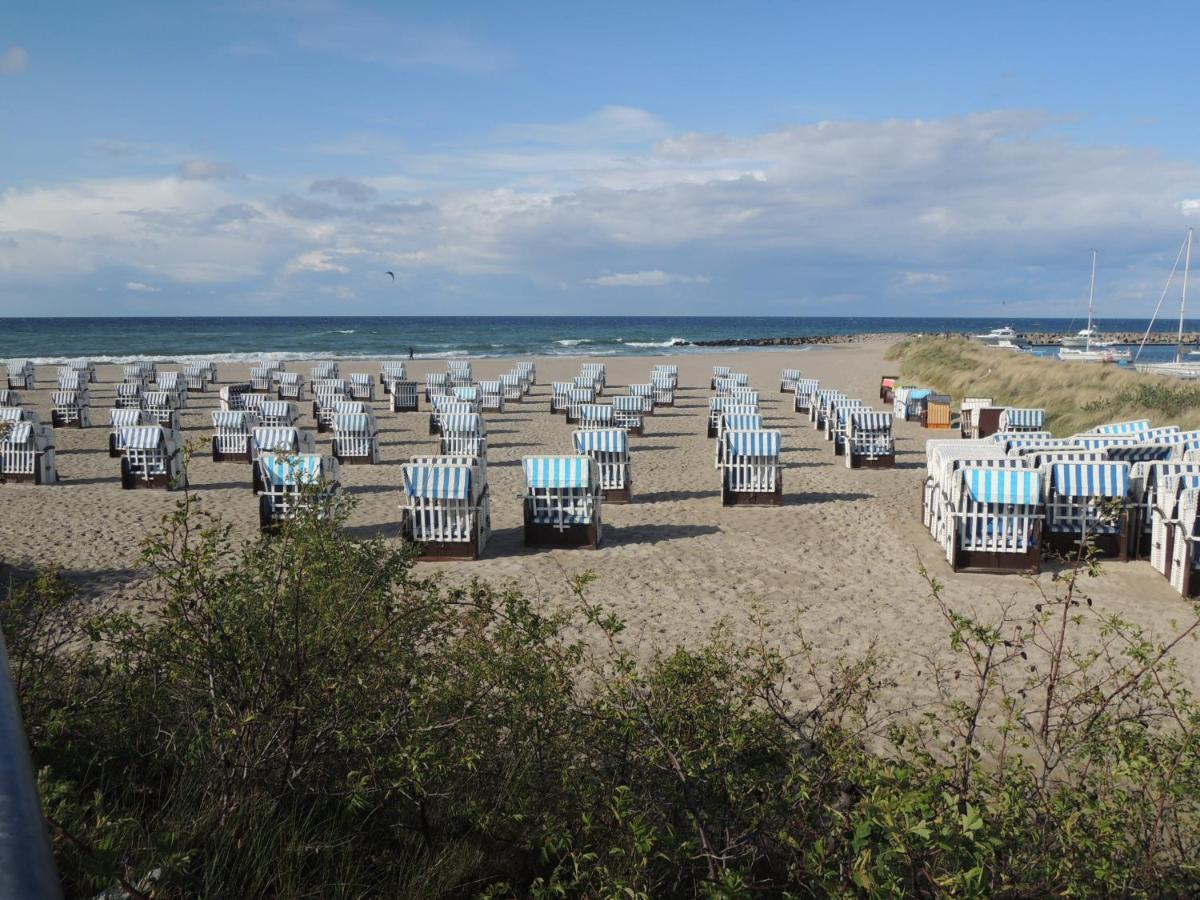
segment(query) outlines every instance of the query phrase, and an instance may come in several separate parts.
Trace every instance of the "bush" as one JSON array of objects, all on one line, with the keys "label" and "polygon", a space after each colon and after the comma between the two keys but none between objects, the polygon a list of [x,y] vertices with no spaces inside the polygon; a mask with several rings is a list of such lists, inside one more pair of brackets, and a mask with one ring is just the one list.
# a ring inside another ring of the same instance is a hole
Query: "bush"
[{"label": "bush", "polygon": [[[154,897],[673,896],[1187,894],[1198,885],[1199,714],[1170,660],[1178,641],[1195,634],[1194,622],[1161,646],[1121,621],[1092,612],[1078,580],[1092,569],[1083,559],[1028,622],[980,623],[953,610],[935,582],[930,595],[946,617],[956,667],[934,672],[943,700],[919,720],[896,721],[875,659],[825,659],[800,635],[797,654],[785,656],[766,638],[738,644],[720,627],[702,647],[667,649],[644,666],[618,647],[622,623],[586,599],[587,576],[576,581],[577,610],[548,614],[517,592],[476,583],[457,590],[414,574],[409,557],[378,541],[354,541],[333,518],[305,517],[286,524],[280,533],[233,547],[227,529],[186,496],[146,549],[158,614],[138,619],[86,607],[52,574],[9,593],[0,609],[62,877],[71,896],[107,890]],[[1086,616],[1097,620],[1106,635],[1099,649],[1084,653],[1072,636]]]}]

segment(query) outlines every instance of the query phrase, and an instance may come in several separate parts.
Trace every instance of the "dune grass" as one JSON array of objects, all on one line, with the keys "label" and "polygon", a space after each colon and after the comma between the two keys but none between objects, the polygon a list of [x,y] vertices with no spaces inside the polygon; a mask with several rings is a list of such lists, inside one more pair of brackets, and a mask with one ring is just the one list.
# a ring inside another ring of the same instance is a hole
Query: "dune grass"
[{"label": "dune grass", "polygon": [[1067,362],[989,348],[968,340],[925,337],[900,342],[889,349],[887,359],[897,362],[903,381],[949,394],[957,402],[965,396],[992,397],[998,405],[1046,409],[1048,429],[1057,436],[1066,436],[1106,422],[1146,418],[1156,427],[1175,424],[1184,429],[1200,428],[1200,384],[1140,373],[1119,366]]}]

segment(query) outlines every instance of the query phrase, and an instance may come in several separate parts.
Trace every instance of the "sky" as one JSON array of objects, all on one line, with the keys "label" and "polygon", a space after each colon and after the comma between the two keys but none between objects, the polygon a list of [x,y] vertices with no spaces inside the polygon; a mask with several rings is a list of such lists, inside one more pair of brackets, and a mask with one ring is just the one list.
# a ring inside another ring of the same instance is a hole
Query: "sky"
[{"label": "sky", "polygon": [[1148,317],[1159,297],[1189,225],[1200,221],[1200,99],[1191,11],[1182,4],[966,3],[377,3],[333,0],[191,3],[16,1],[0,5],[0,315],[646,314],[1079,316],[1085,314],[1092,247],[1098,250],[1097,315]]}]

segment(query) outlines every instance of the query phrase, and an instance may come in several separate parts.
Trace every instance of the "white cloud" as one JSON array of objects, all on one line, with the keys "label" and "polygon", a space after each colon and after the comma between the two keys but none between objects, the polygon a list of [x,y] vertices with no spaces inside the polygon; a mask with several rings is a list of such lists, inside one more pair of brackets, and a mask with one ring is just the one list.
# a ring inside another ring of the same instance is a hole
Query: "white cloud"
[{"label": "white cloud", "polygon": [[203,159],[188,159],[179,164],[179,177],[184,180],[195,180],[199,181],[237,179],[245,178],[236,167],[228,163]]},{"label": "white cloud", "polygon": [[672,284],[708,284],[711,280],[706,276],[669,273],[661,270],[651,270],[629,273],[618,273],[583,280],[584,284],[601,287],[654,287]]},{"label": "white cloud", "polygon": [[125,288],[130,291],[140,293],[159,293],[161,289],[142,282],[130,281],[125,283]]},{"label": "white cloud", "polygon": [[339,177],[334,178],[315,180],[309,187],[309,193],[331,193],[346,201],[358,203],[365,203],[377,196],[377,190],[363,183],[349,178]]},{"label": "white cloud", "polygon": [[908,288],[916,288],[935,289],[945,287],[948,283],[948,278],[944,275],[933,272],[902,272],[901,285]]},{"label": "white cloud", "polygon": [[25,71],[29,65],[29,52],[22,47],[13,45],[0,54],[0,75],[7,74],[15,74]]},{"label": "white cloud", "polygon": [[1180,200],[1176,205],[1182,214],[1186,216],[1200,215],[1200,199],[1189,199]]}]

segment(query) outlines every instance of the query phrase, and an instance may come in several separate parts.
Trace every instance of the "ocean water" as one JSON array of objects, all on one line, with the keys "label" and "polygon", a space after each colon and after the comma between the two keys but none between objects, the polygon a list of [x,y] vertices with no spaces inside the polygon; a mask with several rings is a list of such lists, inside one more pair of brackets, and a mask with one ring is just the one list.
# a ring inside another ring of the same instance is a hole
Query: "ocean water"
[{"label": "ocean water", "polygon": [[[349,359],[407,357],[410,347],[417,358],[642,355],[711,352],[709,348],[677,345],[682,342],[724,339],[923,332],[980,332],[1008,324],[1020,331],[1069,332],[1081,327],[1077,320],[1057,319],[814,317],[500,317],[289,317],[0,318],[0,359],[19,357],[50,365],[81,355],[98,362],[121,362],[149,358],[162,361],[243,361],[265,356],[283,359],[322,357]],[[1111,319],[1095,323],[1103,331],[1144,331],[1147,320]],[[1174,348],[1146,346],[1142,361],[1172,359]],[[1160,320],[1154,330],[1172,334],[1178,324]],[[1187,330],[1198,330],[1200,322],[1187,322]],[[800,348],[782,347],[779,351],[797,353]]]}]

